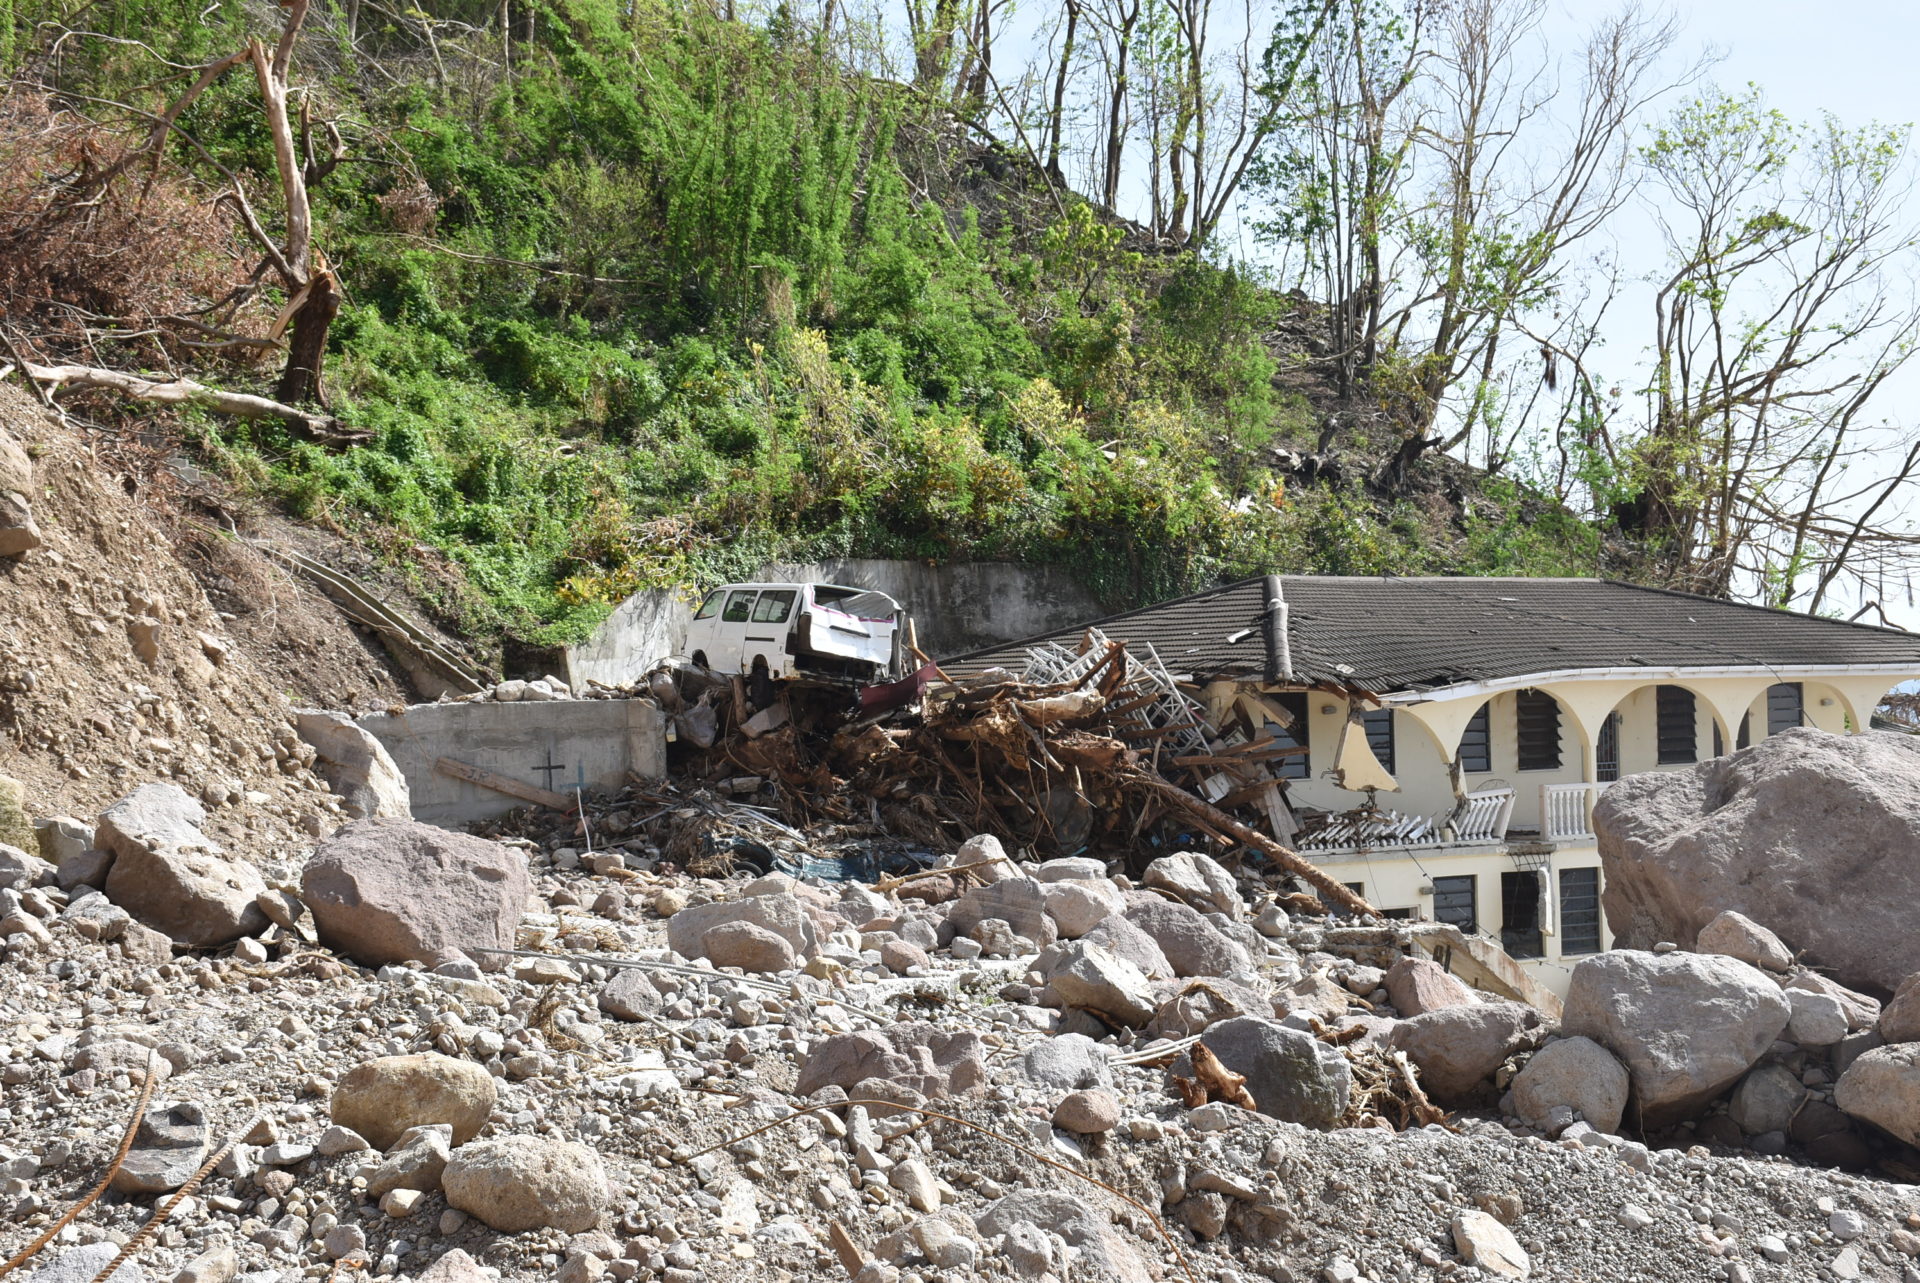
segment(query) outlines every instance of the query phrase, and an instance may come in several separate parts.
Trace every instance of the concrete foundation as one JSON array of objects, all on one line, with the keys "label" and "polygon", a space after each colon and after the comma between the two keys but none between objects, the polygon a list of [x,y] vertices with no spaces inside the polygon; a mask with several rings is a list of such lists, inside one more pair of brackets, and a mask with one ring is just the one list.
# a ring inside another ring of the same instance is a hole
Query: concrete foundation
[{"label": "concrete foundation", "polygon": [[643,700],[575,700],[571,701],[450,703],[413,706],[397,717],[378,712],[359,719],[358,724],[380,741],[406,778],[414,819],[454,829],[528,805],[526,801],[435,770],[435,762],[443,756],[527,785],[569,795],[576,788],[614,790],[625,785],[629,772],[650,779],[664,778],[666,767],[665,719],[657,707]]}]

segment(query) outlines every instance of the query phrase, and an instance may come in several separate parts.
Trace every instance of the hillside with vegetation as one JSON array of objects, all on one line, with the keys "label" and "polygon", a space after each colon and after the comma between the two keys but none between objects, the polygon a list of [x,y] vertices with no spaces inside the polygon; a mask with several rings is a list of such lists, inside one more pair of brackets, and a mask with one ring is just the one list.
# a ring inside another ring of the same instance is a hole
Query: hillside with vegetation
[{"label": "hillside with vegetation", "polygon": [[[537,645],[575,637],[636,588],[706,584],[779,560],[843,555],[1065,563],[1117,607],[1260,571],[1627,575],[1786,602],[1895,544],[1833,470],[1861,448],[1865,399],[1905,357],[1898,300],[1861,312],[1861,284],[1881,268],[1897,137],[1788,129],[1755,98],[1707,93],[1648,133],[1650,105],[1693,72],[1656,76],[1673,33],[1630,14],[1596,28],[1566,146],[1528,157],[1529,188],[1501,168],[1502,112],[1532,112],[1517,39],[1538,29],[1538,6],[1311,3],[1263,15],[1226,48],[1200,0],[1074,2],[1009,36],[1005,4],[909,3],[905,28],[827,3],[722,10],[694,0],[538,0],[517,4],[127,0],[72,12],[43,0],[9,0],[1,50],[13,76],[0,115],[0,300],[11,361],[129,458],[186,460],[225,486],[224,524],[264,504],[372,550],[467,635]],[[1679,270],[1648,391],[1609,387],[1596,359],[1601,314],[1573,261],[1639,181],[1685,186],[1707,171],[1729,177]],[[1811,254],[1795,309],[1728,338],[1725,321]],[[1828,213],[1733,181],[1744,147],[1773,146],[1756,171],[1780,188],[1824,175]],[[1860,337],[1885,347],[1834,391],[1833,353]],[[1472,129],[1448,131],[1434,112],[1479,87]]]}]

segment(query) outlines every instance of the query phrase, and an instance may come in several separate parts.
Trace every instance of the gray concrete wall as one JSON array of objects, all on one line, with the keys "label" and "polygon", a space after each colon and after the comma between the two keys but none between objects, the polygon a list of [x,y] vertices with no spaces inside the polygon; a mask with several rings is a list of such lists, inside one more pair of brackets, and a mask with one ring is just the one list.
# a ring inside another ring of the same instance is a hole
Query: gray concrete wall
[{"label": "gray concrete wall", "polygon": [[648,778],[663,778],[666,767],[665,723],[661,712],[649,702],[637,700],[574,700],[570,701],[445,703],[413,706],[397,717],[378,712],[361,718],[358,724],[379,739],[407,779],[414,819],[456,829],[528,804],[522,800],[435,771],[434,762],[443,756],[525,783],[569,795],[577,785],[608,790],[624,787],[629,772]]},{"label": "gray concrete wall", "polygon": [[650,671],[661,659],[682,653],[694,604],[679,591],[651,588],[628,597],[585,643],[564,648],[565,680],[577,690],[591,679],[612,687],[625,687]]},{"label": "gray concrete wall", "polygon": [[[920,562],[868,559],[839,559],[817,563],[767,565],[757,577],[764,581],[822,581],[883,591],[904,604],[913,617],[920,648],[937,659],[1070,626],[1107,614],[1093,595],[1062,568],[993,562],[929,565]],[[587,642],[565,649],[566,680],[577,688],[590,678],[614,687],[630,684],[667,656],[682,654],[694,603],[672,590],[647,590],[625,600]]]},{"label": "gray concrete wall", "polygon": [[936,659],[1073,625],[1108,614],[1092,594],[1062,568],[995,562],[976,562],[939,565],[894,560],[838,559],[814,564],[769,566],[764,574],[767,579],[817,580],[883,591],[903,603],[913,617],[921,649]]}]

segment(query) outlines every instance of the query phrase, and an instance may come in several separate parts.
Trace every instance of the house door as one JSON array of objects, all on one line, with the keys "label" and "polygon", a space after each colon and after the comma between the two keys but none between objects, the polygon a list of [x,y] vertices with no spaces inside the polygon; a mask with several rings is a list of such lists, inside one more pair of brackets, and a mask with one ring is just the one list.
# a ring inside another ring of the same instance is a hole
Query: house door
[{"label": "house door", "polygon": [[1609,714],[1603,723],[1598,740],[1596,755],[1596,780],[1600,782],[1610,782],[1618,780],[1620,775],[1620,752],[1619,748],[1621,717],[1617,711]]},{"label": "house door", "polygon": [[1544,956],[1544,944],[1539,914],[1541,887],[1539,875],[1532,871],[1509,871],[1501,873],[1502,922],[1500,934],[1503,948],[1513,958],[1536,958]]}]

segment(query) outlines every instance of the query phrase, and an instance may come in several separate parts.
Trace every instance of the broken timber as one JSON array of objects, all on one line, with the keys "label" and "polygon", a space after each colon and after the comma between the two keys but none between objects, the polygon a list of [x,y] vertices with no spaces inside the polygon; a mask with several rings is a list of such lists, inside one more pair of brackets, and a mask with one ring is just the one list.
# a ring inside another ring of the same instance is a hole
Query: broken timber
[{"label": "broken timber", "polygon": [[493,791],[534,803],[552,810],[569,813],[575,809],[575,800],[562,794],[518,781],[448,757],[441,757],[435,760],[434,769],[440,773],[471,782]]}]

